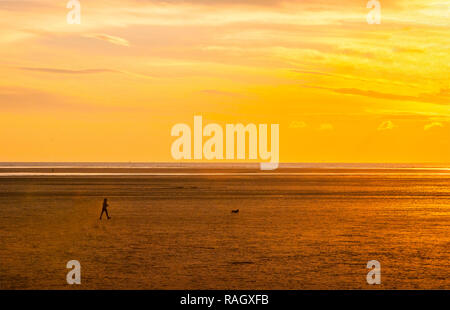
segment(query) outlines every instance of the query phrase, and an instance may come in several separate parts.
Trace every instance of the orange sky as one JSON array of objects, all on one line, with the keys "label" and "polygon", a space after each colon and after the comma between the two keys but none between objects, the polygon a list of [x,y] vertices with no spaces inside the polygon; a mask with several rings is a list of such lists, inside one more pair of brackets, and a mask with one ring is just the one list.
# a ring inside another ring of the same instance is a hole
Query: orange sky
[{"label": "orange sky", "polygon": [[450,130],[450,3],[443,0],[381,0],[382,22],[378,26],[366,23],[367,1],[345,0],[313,1],[235,0],[165,0],[80,0],[82,10],[80,26],[66,24],[67,0],[0,0],[0,161],[172,161],[170,147],[175,138],[170,136],[170,128],[177,123],[192,124],[194,115],[202,115],[205,123],[280,123],[280,161],[285,162],[450,162]]}]

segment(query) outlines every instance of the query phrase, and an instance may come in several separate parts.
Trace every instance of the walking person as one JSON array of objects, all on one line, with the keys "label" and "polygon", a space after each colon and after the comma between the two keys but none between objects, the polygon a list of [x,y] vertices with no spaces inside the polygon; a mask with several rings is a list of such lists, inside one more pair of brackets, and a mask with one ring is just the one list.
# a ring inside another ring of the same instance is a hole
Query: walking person
[{"label": "walking person", "polygon": [[108,207],[107,198],[105,198],[103,202],[103,205],[100,217],[99,219],[101,220],[102,218],[103,213],[105,212],[108,220],[109,219],[111,218],[108,213],[107,208]]}]

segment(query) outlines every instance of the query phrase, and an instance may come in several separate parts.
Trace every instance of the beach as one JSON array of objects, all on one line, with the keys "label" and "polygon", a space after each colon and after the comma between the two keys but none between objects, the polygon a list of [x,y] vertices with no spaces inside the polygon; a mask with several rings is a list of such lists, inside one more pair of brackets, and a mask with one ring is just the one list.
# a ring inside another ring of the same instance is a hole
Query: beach
[{"label": "beach", "polygon": [[[76,289],[379,289],[450,289],[450,174],[448,169],[383,167],[357,168],[316,167],[286,168],[265,172],[247,168],[223,169],[212,167],[207,169],[171,167],[167,168],[119,167],[87,167],[28,167],[9,166],[0,171],[0,289],[68,289],[66,262],[77,259],[81,265],[81,285],[69,287]],[[380,261],[382,286],[371,286],[366,283],[367,263],[370,259]],[[104,198],[108,198],[110,219],[98,219]],[[239,208],[239,214],[230,212]]]}]

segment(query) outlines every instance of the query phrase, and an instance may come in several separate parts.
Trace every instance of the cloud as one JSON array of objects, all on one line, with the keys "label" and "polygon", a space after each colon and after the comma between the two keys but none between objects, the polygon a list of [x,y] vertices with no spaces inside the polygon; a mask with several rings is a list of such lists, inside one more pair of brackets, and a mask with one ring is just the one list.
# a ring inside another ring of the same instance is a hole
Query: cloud
[{"label": "cloud", "polygon": [[449,89],[442,89],[437,93],[423,93],[416,96],[404,95],[400,95],[388,93],[384,93],[368,90],[364,90],[352,88],[342,88],[340,89],[334,89],[335,92],[344,94],[365,96],[379,99],[383,99],[405,101],[410,101],[426,103],[445,104],[445,105],[449,104]]},{"label": "cloud", "polygon": [[107,73],[116,73],[117,71],[109,69],[88,69],[80,70],[62,69],[54,68],[24,67],[19,67],[18,69],[27,71],[42,72],[46,73],[67,74],[86,74]]},{"label": "cloud", "polygon": [[16,0],[4,0],[0,1],[0,11],[6,11],[10,12],[21,11],[21,12],[29,10],[38,11],[53,9],[61,9],[59,8],[61,7],[54,3],[50,2],[39,1],[23,0],[22,1]]},{"label": "cloud", "polygon": [[438,122],[433,122],[428,124],[427,123],[424,127],[424,130],[427,131],[433,128],[438,127],[444,127],[444,125],[442,123]]},{"label": "cloud", "polygon": [[137,78],[150,79],[154,79],[154,77],[149,75],[142,74],[126,71],[122,71],[110,69],[92,69],[74,70],[68,69],[50,68],[28,67],[18,67],[17,69],[28,71],[47,73],[58,74],[76,75],[85,74],[93,74],[110,73],[114,73],[125,74]]},{"label": "cloud", "polygon": [[28,112],[35,111],[42,111],[42,112],[71,109],[72,108],[78,109],[88,105],[78,104],[75,101],[68,97],[40,90],[22,87],[12,86],[0,86],[0,99],[2,111],[21,111],[19,112],[28,111]]},{"label": "cloud", "polygon": [[395,126],[392,121],[388,120],[389,121],[384,121],[378,126],[377,130],[379,131],[390,130],[394,128]]},{"label": "cloud", "polygon": [[429,112],[408,110],[401,110],[379,109],[366,109],[365,112],[382,116],[384,118],[388,118],[398,120],[428,120],[432,121],[437,119],[441,119],[450,120],[450,113]]},{"label": "cloud", "polygon": [[329,131],[334,129],[333,125],[328,123],[322,123],[324,124],[320,124],[319,130],[324,131]]},{"label": "cloud", "polygon": [[379,99],[395,100],[402,101],[410,101],[424,103],[431,103],[435,104],[448,105],[450,102],[450,89],[446,88],[441,88],[439,92],[433,93],[422,93],[415,96],[407,95],[401,95],[389,93],[383,93],[375,91],[370,90],[366,90],[354,88],[332,88],[319,86],[309,85],[301,85],[301,87],[306,88],[322,89],[341,94],[351,95],[355,95]]},{"label": "cloud", "polygon": [[300,128],[304,128],[308,125],[305,122],[301,121],[292,121],[289,126],[289,128],[296,128],[294,129]]},{"label": "cloud", "polygon": [[128,41],[126,39],[119,37],[106,34],[88,34],[84,37],[96,39],[108,42],[112,44],[113,44],[121,46],[129,47],[130,45]]},{"label": "cloud", "polygon": [[78,98],[63,95],[38,89],[34,89],[16,86],[0,86],[0,107],[2,112],[7,111],[21,113],[35,113],[39,112],[44,113],[72,113],[74,112],[87,114],[96,113],[114,113],[118,112],[122,113],[127,112],[137,112],[141,113],[146,110],[142,108],[129,105],[125,106],[106,106],[98,105],[92,102],[86,102],[80,103]]}]

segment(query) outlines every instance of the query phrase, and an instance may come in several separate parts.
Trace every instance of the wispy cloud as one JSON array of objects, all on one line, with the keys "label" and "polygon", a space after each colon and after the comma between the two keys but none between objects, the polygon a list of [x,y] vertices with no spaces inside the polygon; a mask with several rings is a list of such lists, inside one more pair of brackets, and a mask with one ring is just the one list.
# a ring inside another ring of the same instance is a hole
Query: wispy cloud
[{"label": "wispy cloud", "polygon": [[108,106],[98,105],[93,102],[86,102],[80,103],[79,98],[67,95],[63,95],[55,92],[50,92],[38,89],[15,86],[0,86],[0,100],[2,112],[3,111],[34,114],[32,113],[70,113],[74,112],[86,114],[95,113],[111,113],[136,112],[141,113],[146,109],[134,106]]},{"label": "wispy cloud", "polygon": [[416,96],[412,95],[405,95],[389,93],[385,93],[371,90],[367,90],[355,88],[332,88],[319,86],[309,85],[301,85],[301,87],[307,88],[311,88],[327,90],[333,92],[340,94],[361,96],[373,98],[377,99],[381,99],[401,101],[410,101],[424,103],[430,103],[446,105],[450,104],[450,89],[440,89],[440,91],[436,93],[422,93]]},{"label": "wispy cloud", "polygon": [[17,69],[28,71],[59,74],[87,74],[108,73],[115,73],[119,71],[117,71],[109,69],[89,69],[77,70],[65,69],[49,68],[27,67],[20,67]]},{"label": "wispy cloud", "polygon": [[334,92],[343,94],[364,96],[379,99],[383,99],[405,101],[411,101],[427,103],[444,104],[449,104],[449,90],[443,89],[436,93],[423,93],[416,96],[407,95],[403,95],[388,93],[383,93],[375,91],[369,90],[364,90],[352,88],[342,88],[340,89],[333,89]]},{"label": "wispy cloud", "polygon": [[438,122],[433,122],[428,124],[427,123],[424,127],[424,130],[427,131],[433,128],[439,127],[443,127],[444,125],[442,123]]},{"label": "wispy cloud", "polygon": [[96,39],[108,42],[109,43],[121,46],[129,47],[130,45],[130,43],[126,39],[116,36],[114,36],[106,34],[88,34],[83,36],[86,36],[84,37]]},{"label": "wispy cloud", "polygon": [[52,74],[73,75],[87,75],[92,74],[113,73],[124,74],[130,76],[141,79],[154,79],[155,77],[149,75],[132,72],[128,71],[124,71],[111,69],[97,68],[99,69],[83,69],[79,70],[67,69],[54,68],[36,67],[18,67],[17,69],[26,71],[46,73]]},{"label": "wispy cloud", "polygon": [[393,122],[389,120],[388,121],[384,121],[378,126],[377,130],[380,131],[390,130],[394,128],[395,126]]}]

